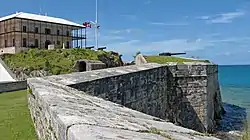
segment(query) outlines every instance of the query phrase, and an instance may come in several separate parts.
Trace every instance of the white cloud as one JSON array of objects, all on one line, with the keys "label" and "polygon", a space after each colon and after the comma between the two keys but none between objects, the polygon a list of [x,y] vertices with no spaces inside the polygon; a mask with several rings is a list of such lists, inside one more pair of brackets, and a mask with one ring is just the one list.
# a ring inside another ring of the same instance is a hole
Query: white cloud
[{"label": "white cloud", "polygon": [[210,24],[217,23],[230,23],[235,19],[245,15],[245,12],[243,11],[235,11],[237,12],[232,12],[217,14],[216,15],[204,16],[199,17],[199,19],[204,20],[208,23]]},{"label": "white cloud", "polygon": [[250,37],[231,37],[227,38],[214,40],[209,41],[212,43],[248,43],[250,41]]},{"label": "white cloud", "polygon": [[202,16],[197,19],[205,20],[209,20],[210,18],[210,16]]},{"label": "white cloud", "polygon": [[119,15],[126,18],[130,20],[136,20],[137,18],[137,16],[136,15],[125,14],[121,15]]},{"label": "white cloud", "polygon": [[155,25],[164,26],[184,26],[188,25],[188,23],[182,22],[175,22],[171,23],[159,22],[150,22],[151,25]]},{"label": "white cloud", "polygon": [[122,29],[120,30],[116,30],[110,31],[111,34],[115,34],[128,33],[128,34],[133,32],[134,31],[139,30],[137,29]]},{"label": "white cloud", "polygon": [[211,39],[205,38],[207,39],[198,38],[193,40],[180,38],[168,40],[163,40],[152,42],[148,42],[137,40],[131,40],[120,42],[112,43],[108,43],[107,46],[109,50],[114,50],[126,55],[131,55],[131,59],[133,54],[134,54],[138,51],[149,54],[149,53],[153,54],[157,54],[161,52],[192,52],[200,50],[205,50],[211,47],[215,47],[220,50],[222,51],[223,55],[227,55],[227,56],[232,54],[232,52],[228,51],[224,51],[227,50],[227,46],[230,44],[235,43],[242,43],[242,41],[247,44],[250,40],[250,37],[237,37],[239,38],[231,37],[233,38],[215,39]]},{"label": "white cloud", "polygon": [[184,39],[174,39],[170,40],[165,40],[154,42],[143,42],[139,40],[134,40],[117,43],[113,43],[107,44],[108,48],[111,49],[118,51],[122,53],[128,54],[129,53],[133,53],[137,51],[146,52],[180,52],[197,50],[210,45],[210,42],[207,42],[201,39],[192,40]]},{"label": "white cloud", "polygon": [[117,41],[125,39],[125,37],[117,35],[118,36],[114,35],[103,35],[105,36],[100,36],[101,38],[100,39],[106,42],[113,41]]}]

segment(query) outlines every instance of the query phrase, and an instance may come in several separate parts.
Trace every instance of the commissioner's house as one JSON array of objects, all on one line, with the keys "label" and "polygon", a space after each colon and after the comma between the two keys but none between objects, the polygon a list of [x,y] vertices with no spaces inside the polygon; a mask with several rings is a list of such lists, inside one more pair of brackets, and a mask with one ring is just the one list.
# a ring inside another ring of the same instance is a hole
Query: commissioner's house
[{"label": "commissioner's house", "polygon": [[42,15],[38,15],[34,14],[20,12],[15,14],[14,14],[0,18],[0,54],[5,52],[6,53],[16,53],[24,49],[33,48],[48,49],[48,45],[54,45],[54,47],[58,47],[62,48],[63,47],[67,48],[78,47],[86,46],[86,30],[85,26],[60,18],[51,17]]}]

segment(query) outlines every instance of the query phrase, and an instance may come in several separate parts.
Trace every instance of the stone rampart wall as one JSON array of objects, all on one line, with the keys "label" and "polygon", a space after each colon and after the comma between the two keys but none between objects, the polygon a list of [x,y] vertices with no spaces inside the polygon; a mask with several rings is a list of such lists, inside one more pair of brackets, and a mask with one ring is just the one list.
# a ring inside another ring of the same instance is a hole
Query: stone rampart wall
[{"label": "stone rampart wall", "polygon": [[[115,139],[117,140],[132,139],[163,140],[169,139],[188,140],[219,140],[216,138],[207,136],[196,131],[177,126],[172,123],[125,107],[87,94],[78,90],[77,90],[61,84],[64,83],[71,84],[77,81],[66,81],[78,75],[67,75],[58,77],[54,76],[53,78],[40,78],[28,79],[29,92],[28,97],[30,113],[35,126],[37,135],[39,140],[43,140],[47,139],[52,140],[92,140]],[[144,66],[140,66],[137,70],[142,69],[148,69]],[[58,79],[58,82],[53,81]],[[60,79],[64,77],[64,80]]]},{"label": "stone rampart wall", "polygon": [[53,76],[45,78],[51,81],[63,84],[85,92],[91,95],[99,97],[125,106],[132,109],[166,120],[169,120],[176,124],[202,132],[212,132],[215,128],[217,119],[220,118],[222,111],[222,106],[219,89],[217,75],[217,71],[218,69],[216,65],[206,64],[194,64],[190,63],[185,65],[170,65],[148,64],[140,66],[130,66],[99,70],[72,74],[69,75]]}]

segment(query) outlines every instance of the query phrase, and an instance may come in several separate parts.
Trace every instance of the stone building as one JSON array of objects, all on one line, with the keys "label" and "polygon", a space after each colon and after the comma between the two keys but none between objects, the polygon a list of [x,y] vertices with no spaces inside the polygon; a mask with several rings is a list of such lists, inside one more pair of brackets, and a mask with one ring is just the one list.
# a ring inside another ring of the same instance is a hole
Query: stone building
[{"label": "stone building", "polygon": [[14,14],[0,18],[0,54],[7,53],[17,53],[23,50],[28,50],[26,49],[33,48],[48,49],[49,45],[56,47],[63,47],[67,48],[78,47],[86,46],[86,30],[85,26],[60,18],[51,17],[43,15],[39,15],[27,13],[21,12]]}]

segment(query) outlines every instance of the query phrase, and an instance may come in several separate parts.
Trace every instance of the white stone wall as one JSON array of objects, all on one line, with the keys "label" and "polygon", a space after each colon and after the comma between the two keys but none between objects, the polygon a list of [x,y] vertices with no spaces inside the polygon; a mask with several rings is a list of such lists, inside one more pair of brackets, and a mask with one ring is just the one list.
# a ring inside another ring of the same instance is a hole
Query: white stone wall
[{"label": "white stone wall", "polygon": [[12,77],[5,68],[1,62],[0,65],[0,82],[5,82],[16,81],[16,80],[12,78]]},{"label": "white stone wall", "polygon": [[14,54],[19,53],[23,51],[24,52],[28,50],[28,48],[22,47],[8,47],[6,48],[0,48],[0,55],[5,54]]}]

